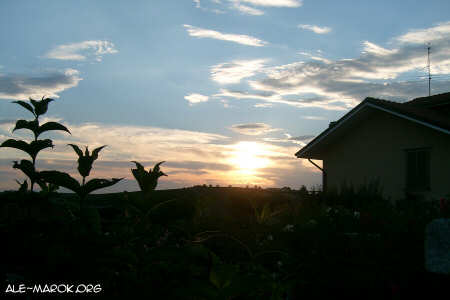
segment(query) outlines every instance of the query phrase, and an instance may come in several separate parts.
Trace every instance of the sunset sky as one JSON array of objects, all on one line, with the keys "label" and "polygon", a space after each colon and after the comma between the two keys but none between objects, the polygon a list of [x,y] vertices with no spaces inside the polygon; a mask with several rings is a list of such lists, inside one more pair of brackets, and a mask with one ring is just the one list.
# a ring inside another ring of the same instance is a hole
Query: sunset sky
[{"label": "sunset sky", "polygon": [[[202,184],[243,186],[284,187],[317,186],[321,184],[321,173],[308,162],[294,157],[294,153],[367,96],[400,101],[428,95],[427,67],[427,44],[431,45],[432,94],[450,91],[450,1],[412,1],[222,0],[82,1],[14,1],[0,0],[0,143],[9,138],[31,140],[29,132],[22,130],[10,133],[16,119],[31,119],[32,115],[11,101],[45,96],[55,98],[45,118],[64,123],[73,135],[52,133],[42,137],[54,139],[55,148],[42,151],[38,157],[38,168],[69,172],[79,178],[76,169],[76,155],[67,143],[96,147],[108,144],[94,165],[93,177],[127,177],[110,191],[137,190],[129,168],[135,167],[130,161],[139,161],[148,168],[160,161],[166,161],[161,167],[169,176],[162,179],[158,188],[174,188]],[[14,180],[26,178],[17,170],[12,169],[12,161],[28,157],[19,151],[0,148],[0,190],[18,188]]]}]

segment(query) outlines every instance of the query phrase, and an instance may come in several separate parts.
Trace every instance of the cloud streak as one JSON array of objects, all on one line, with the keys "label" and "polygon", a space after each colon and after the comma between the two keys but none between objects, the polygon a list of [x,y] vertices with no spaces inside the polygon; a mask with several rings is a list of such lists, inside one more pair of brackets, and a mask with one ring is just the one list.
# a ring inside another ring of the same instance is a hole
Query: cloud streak
[{"label": "cloud streak", "polygon": [[279,129],[272,128],[270,125],[263,123],[247,123],[245,124],[236,124],[231,126],[230,129],[235,132],[245,135],[250,135],[254,136],[266,134],[270,132],[278,131]]},{"label": "cloud streak", "polygon": [[[342,106],[342,104],[337,100],[308,99],[306,98],[297,97],[297,99],[285,99],[281,94],[268,92],[259,92],[251,93],[243,91],[232,90],[224,89],[220,89],[220,92],[212,96],[215,97],[224,97],[241,100],[261,100],[269,103],[270,104],[284,104],[297,107],[299,108],[312,107],[320,108],[330,110],[346,110],[347,108]],[[258,107],[269,107],[266,105],[261,105],[259,102]],[[253,84],[258,85],[254,81]]]},{"label": "cloud streak", "polygon": [[185,24],[184,26],[189,34],[191,36],[199,38],[208,38],[220,40],[237,43],[242,45],[258,47],[266,46],[267,42],[251,36],[246,35],[232,34],[218,32],[213,30],[200,28]]},{"label": "cloud streak", "polygon": [[255,60],[238,60],[226,63],[217,64],[211,67],[211,76],[213,80],[221,84],[231,84],[238,83],[244,78],[251,77],[262,70],[267,60],[263,59],[257,59]]},{"label": "cloud streak", "polygon": [[298,25],[298,27],[302,29],[311,31],[317,34],[326,34],[330,32],[331,32],[331,28],[326,26],[322,27],[315,25],[303,24]]},{"label": "cloud streak", "polygon": [[239,11],[244,14],[250,15],[257,16],[263,15],[264,13],[262,10],[258,9],[245,5],[240,4],[239,2],[236,2],[231,6],[235,9]]},{"label": "cloud streak", "polygon": [[[251,99],[260,100],[271,103],[279,103],[299,107],[316,107],[331,110],[347,110],[353,107],[367,96],[399,101],[427,95],[427,81],[418,76],[426,65],[426,42],[432,42],[432,74],[450,74],[450,22],[445,22],[426,29],[413,30],[392,39],[389,48],[378,45],[369,41],[363,41],[361,54],[357,57],[348,59],[331,60],[303,52],[299,53],[310,57],[310,62],[298,61],[289,64],[264,68],[265,77],[257,80],[248,80],[251,91],[234,91],[223,89],[216,96],[220,96],[235,99]],[[445,77],[437,78],[432,84],[432,94],[447,92],[450,80]],[[407,80],[411,74],[415,75],[413,80]]]},{"label": "cloud streak", "polygon": [[190,105],[199,104],[197,103],[206,102],[209,100],[209,97],[204,95],[193,93],[184,97],[184,99],[188,101]]},{"label": "cloud streak", "polygon": [[259,8],[296,8],[302,6],[303,2],[302,0],[222,0],[212,0],[206,1],[206,6],[203,5],[200,0],[193,0],[195,7],[202,10],[217,13],[224,13],[224,10],[234,10],[240,12],[241,14],[253,16],[260,16],[265,14],[265,12]]},{"label": "cloud streak", "polygon": [[101,61],[103,56],[106,54],[114,54],[118,52],[113,43],[103,40],[90,40],[86,41],[76,43],[66,44],[57,46],[48,52],[45,57],[53,59],[64,60],[71,60],[80,61],[85,60],[89,57],[94,57],[96,61]]},{"label": "cloud streak", "polygon": [[313,135],[303,135],[294,137],[288,133],[284,133],[284,138],[264,138],[264,141],[268,142],[277,143],[284,143],[293,144],[291,143],[298,145],[302,147],[304,146],[312,140],[315,136]]},{"label": "cloud streak", "polygon": [[440,23],[435,26],[429,28],[412,30],[396,39],[399,42],[410,44],[422,44],[438,40],[447,40],[450,32],[450,21],[446,22]]},{"label": "cloud streak", "polygon": [[22,100],[30,97],[35,98],[40,98],[44,95],[48,97],[59,98],[58,93],[70,88],[77,86],[82,79],[79,75],[79,71],[74,69],[67,69],[61,72],[54,72],[36,76],[12,74],[0,74],[0,99],[13,99]]},{"label": "cloud streak", "polygon": [[291,8],[298,7],[302,6],[303,2],[304,1],[296,0],[230,0],[233,2],[238,2],[247,3],[255,6],[272,7],[289,7]]}]

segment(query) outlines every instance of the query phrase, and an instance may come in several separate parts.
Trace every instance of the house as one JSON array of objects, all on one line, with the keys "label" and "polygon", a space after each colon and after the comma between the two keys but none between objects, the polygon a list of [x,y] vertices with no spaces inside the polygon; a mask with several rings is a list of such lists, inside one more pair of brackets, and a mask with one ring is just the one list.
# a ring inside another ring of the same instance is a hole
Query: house
[{"label": "house", "polygon": [[[323,190],[338,189],[344,184],[351,184],[355,187],[367,184],[374,180],[378,180],[382,188],[384,197],[396,200],[403,198],[407,195],[415,195],[430,199],[437,199],[450,195],[450,92],[426,97],[418,98],[404,103],[400,103],[371,98],[365,99],[336,122],[331,122],[329,127],[295,154],[299,158],[307,159],[321,169],[323,173]],[[322,160],[322,168],[315,164],[311,159]]]}]

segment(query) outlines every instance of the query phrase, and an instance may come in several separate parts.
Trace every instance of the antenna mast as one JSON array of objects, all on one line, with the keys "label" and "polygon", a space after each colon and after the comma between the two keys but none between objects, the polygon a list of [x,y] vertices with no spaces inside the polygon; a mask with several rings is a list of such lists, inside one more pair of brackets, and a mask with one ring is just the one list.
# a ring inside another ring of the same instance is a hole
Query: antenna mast
[{"label": "antenna mast", "polygon": [[430,56],[430,52],[431,46],[429,43],[427,47],[428,61],[428,65],[427,63],[428,71],[428,88],[429,96],[431,96],[431,73]]}]

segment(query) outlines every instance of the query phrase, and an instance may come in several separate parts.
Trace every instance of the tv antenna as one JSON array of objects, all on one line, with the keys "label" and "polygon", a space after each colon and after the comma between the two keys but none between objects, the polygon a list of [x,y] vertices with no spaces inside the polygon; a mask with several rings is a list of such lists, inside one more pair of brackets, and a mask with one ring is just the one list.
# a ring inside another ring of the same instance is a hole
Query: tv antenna
[{"label": "tv antenna", "polygon": [[429,42],[427,45],[427,53],[428,59],[427,59],[428,77],[428,88],[429,96],[431,96],[431,71],[430,54],[431,45]]}]

